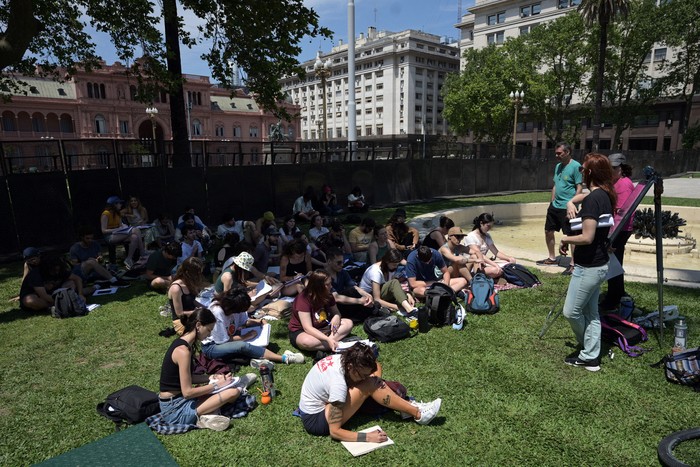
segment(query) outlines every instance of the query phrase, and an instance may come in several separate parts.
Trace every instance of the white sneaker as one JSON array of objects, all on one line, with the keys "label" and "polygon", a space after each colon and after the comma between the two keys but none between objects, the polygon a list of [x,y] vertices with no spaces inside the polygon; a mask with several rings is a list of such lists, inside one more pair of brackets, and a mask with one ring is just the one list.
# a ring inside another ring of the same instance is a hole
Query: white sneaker
[{"label": "white sneaker", "polygon": [[252,385],[257,381],[257,375],[254,373],[249,373],[242,376],[241,375],[239,381],[235,386],[235,387],[246,388],[246,389]]},{"label": "white sneaker", "polygon": [[263,358],[262,358],[260,359],[251,359],[250,364],[252,368],[258,369],[261,367],[260,366],[264,365],[268,367],[270,371],[274,370],[275,363]]},{"label": "white sneaker", "polygon": [[303,354],[299,353],[295,353],[289,350],[285,350],[283,354],[286,358],[286,364],[296,363],[301,364],[305,363],[305,357]]},{"label": "white sneaker", "polygon": [[124,259],[124,265],[127,270],[129,270],[133,268],[134,262],[132,258],[128,257]]},{"label": "white sneaker", "polygon": [[432,402],[420,405],[419,404],[419,409],[421,416],[420,418],[415,420],[418,424],[425,425],[429,424],[436,416],[440,408],[442,400],[439,398]]},{"label": "white sneaker", "polygon": [[224,431],[229,427],[230,423],[230,418],[220,415],[216,415],[210,414],[208,415],[203,415],[198,418],[196,425],[199,428],[210,429],[214,431]]}]

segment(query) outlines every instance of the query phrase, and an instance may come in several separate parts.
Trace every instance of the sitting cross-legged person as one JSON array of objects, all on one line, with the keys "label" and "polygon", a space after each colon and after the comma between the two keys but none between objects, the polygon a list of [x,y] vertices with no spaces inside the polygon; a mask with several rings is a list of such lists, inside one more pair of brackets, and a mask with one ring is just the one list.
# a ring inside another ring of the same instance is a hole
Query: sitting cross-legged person
[{"label": "sitting cross-legged person", "polygon": [[217,228],[217,235],[219,238],[223,238],[227,235],[225,234],[234,233],[238,234],[239,238],[248,242],[254,245],[259,236],[255,223],[251,221],[236,220],[232,214],[224,215],[223,222]]},{"label": "sitting cross-legged person", "polygon": [[190,257],[185,260],[178,268],[173,278],[173,280],[168,290],[168,298],[172,313],[173,326],[177,334],[181,335],[183,331],[182,318],[193,313],[197,307],[196,298],[199,293],[207,284],[203,274],[204,266],[203,261],[198,258]]},{"label": "sitting cross-legged person", "polygon": [[328,249],[326,254],[328,259],[326,263],[325,270],[331,278],[333,287],[332,292],[341,315],[352,320],[353,322],[358,323],[362,322],[367,318],[373,315],[375,311],[374,300],[371,294],[358,287],[347,271],[343,269],[344,259],[342,251],[336,248]]},{"label": "sitting cross-legged person", "polygon": [[348,238],[352,251],[354,259],[360,262],[368,262],[368,256],[369,246],[374,239],[374,230],[376,223],[374,219],[370,217],[365,217],[361,222],[361,224],[350,231]]},{"label": "sitting cross-legged person", "polygon": [[394,276],[399,265],[404,261],[401,253],[395,249],[389,249],[382,257],[380,261],[372,264],[369,267],[364,273],[360,283],[360,288],[364,291],[372,295],[374,302],[385,308],[395,311],[404,310],[405,314],[415,314],[416,310],[415,305],[415,299],[411,294],[404,291],[400,282]]},{"label": "sitting cross-legged person", "polygon": [[164,292],[169,289],[172,281],[172,271],[177,263],[177,258],[182,255],[182,248],[180,243],[176,242],[172,242],[166,244],[160,249],[152,253],[148,258],[146,265],[146,271],[144,275],[149,282],[150,287],[157,291]]},{"label": "sitting cross-legged person", "polygon": [[28,273],[22,282],[20,290],[20,307],[27,311],[42,311],[50,309],[54,304],[53,292],[60,288],[68,288],[72,289],[85,300],[82,281],[77,275],[73,274],[68,264],[59,255],[51,255],[45,258],[37,257]]},{"label": "sitting cross-legged person", "polygon": [[74,267],[72,271],[84,281],[106,282],[109,286],[128,287],[129,283],[113,276],[100,262],[101,258],[101,247],[99,243],[94,240],[94,234],[91,228],[84,226],[79,229],[79,235],[80,241],[76,243],[71,247],[69,252],[70,260]]},{"label": "sitting cross-legged person", "polygon": [[130,269],[134,264],[133,258],[137,250],[140,254],[144,254],[144,247],[140,229],[133,227],[128,227],[122,220],[121,212],[123,201],[117,196],[110,196],[107,200],[106,205],[101,215],[100,221],[101,231],[105,238],[108,244],[115,245],[123,243],[128,241],[127,253],[124,262],[125,267]]},{"label": "sitting cross-legged person", "polygon": [[447,285],[457,293],[467,286],[467,279],[460,277],[452,278],[441,254],[437,251],[425,246],[421,246],[416,250],[411,252],[408,257],[406,263],[406,277],[413,293],[420,298],[424,297],[425,293],[432,284],[436,282],[441,282]]},{"label": "sitting cross-legged person", "polygon": [[204,255],[203,246],[197,239],[197,232],[195,227],[187,225],[185,225],[182,231],[183,235],[181,244],[182,248],[182,253],[177,261],[177,265],[179,265],[186,259],[192,257],[201,259]]},{"label": "sitting cross-legged person", "polygon": [[389,238],[397,250],[401,252],[405,258],[413,251],[417,248],[419,241],[419,233],[417,229],[406,224],[406,211],[401,208],[397,208],[386,225]]},{"label": "sitting cross-legged person", "polygon": [[450,270],[450,277],[464,277],[469,283],[472,279],[471,271],[474,264],[475,260],[470,254],[470,248],[461,243],[466,235],[459,227],[451,227],[447,233],[447,242],[438,250],[443,257],[446,264]]}]

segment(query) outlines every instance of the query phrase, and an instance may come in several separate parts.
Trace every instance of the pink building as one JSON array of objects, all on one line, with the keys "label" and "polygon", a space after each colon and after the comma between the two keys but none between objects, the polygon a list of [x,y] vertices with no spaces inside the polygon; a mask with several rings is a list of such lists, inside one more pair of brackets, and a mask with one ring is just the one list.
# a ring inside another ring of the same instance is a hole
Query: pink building
[{"label": "pink building", "polygon": [[[61,83],[46,79],[24,77],[26,95],[16,92],[9,103],[0,102],[0,140],[7,165],[12,172],[54,170],[62,149],[73,167],[98,168],[107,166],[99,160],[109,154],[134,154],[145,157],[154,150],[153,138],[154,130],[159,149],[172,138],[168,94],[163,92],[154,99],[153,105],[158,111],[151,120],[146,111],[147,105],[135,100],[137,81],[120,62],[116,62],[90,73],[79,73],[71,79]],[[279,122],[275,116],[260,109],[251,95],[240,89],[231,97],[230,91],[212,84],[208,76],[185,75],[185,97],[191,104],[187,110],[187,115],[192,151],[195,156],[204,152],[224,155],[238,154],[243,164],[263,164],[263,158],[259,156],[269,138],[271,127]],[[296,141],[298,135],[299,117],[290,122],[280,122],[280,129],[289,141]],[[291,115],[299,114],[299,107],[288,103],[287,108]]]}]

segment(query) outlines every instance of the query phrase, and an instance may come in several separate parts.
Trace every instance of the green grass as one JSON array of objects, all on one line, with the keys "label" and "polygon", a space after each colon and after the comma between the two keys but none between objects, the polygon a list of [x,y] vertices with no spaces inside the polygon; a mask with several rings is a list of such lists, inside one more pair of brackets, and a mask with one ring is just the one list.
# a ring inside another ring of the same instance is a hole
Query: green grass
[{"label": "green grass", "polygon": [[[443,398],[443,407],[436,422],[424,427],[392,415],[378,421],[362,417],[350,425],[356,429],[379,423],[397,444],[353,460],[339,442],[308,436],[292,413],[298,402],[300,386],[311,363],[279,368],[274,378],[281,394],[268,406],[260,406],[223,433],[199,430],[186,434],[158,437],[181,465],[383,465],[656,465],[657,442],[672,431],[698,426],[697,395],[690,389],[666,383],[662,370],[648,367],[668,352],[672,344],[668,333],[662,345],[655,334],[645,346],[654,350],[634,360],[617,351],[614,360],[604,360],[602,371],[596,374],[563,365],[563,358],[572,351],[573,333],[561,317],[542,340],[536,339],[547,311],[567,287],[566,277],[539,273],[544,285],[535,289],[506,291],[501,294],[501,312],[492,316],[469,316],[465,330],[435,329],[407,340],[381,345],[380,357],[387,378],[401,381],[417,399]],[[26,465],[39,462],[113,433],[112,424],[96,414],[95,405],[115,390],[133,383],[157,390],[162,357],[171,340],[157,336],[169,322],[157,314],[166,297],[151,292],[141,283],[98,301],[104,305],[86,317],[58,321],[45,314],[24,313],[7,300],[19,290],[20,264],[0,266],[0,339],[2,343],[0,391],[0,466]],[[668,287],[664,287],[664,303],[677,305],[688,320],[690,346],[697,345],[700,340],[697,290]],[[407,207],[408,215],[493,200],[513,202],[534,198],[536,194],[443,201]],[[627,287],[641,308],[656,309],[656,285],[631,283]],[[272,350],[289,349],[285,322],[274,322]],[[698,449],[684,448],[685,461],[698,466]],[[394,210],[372,213],[383,220]],[[360,326],[354,332],[364,336]]]}]

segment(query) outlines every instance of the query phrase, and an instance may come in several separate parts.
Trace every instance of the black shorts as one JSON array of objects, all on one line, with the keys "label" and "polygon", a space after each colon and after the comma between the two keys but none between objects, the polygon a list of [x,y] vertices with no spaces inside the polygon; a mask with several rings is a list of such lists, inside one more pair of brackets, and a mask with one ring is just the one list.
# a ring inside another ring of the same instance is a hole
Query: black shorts
[{"label": "black shorts", "polygon": [[296,348],[299,349],[296,342],[298,335],[299,335],[304,332],[302,328],[301,330],[295,331],[289,331],[289,340],[291,345]]},{"label": "black shorts", "polygon": [[551,203],[548,208],[545,224],[545,231],[562,231],[566,235],[570,235],[572,233],[566,209],[560,209],[553,207]]},{"label": "black shorts", "polygon": [[309,414],[301,413],[301,417],[305,430],[310,434],[317,436],[326,436],[330,435],[330,429],[325,414],[325,410],[315,414]]}]

